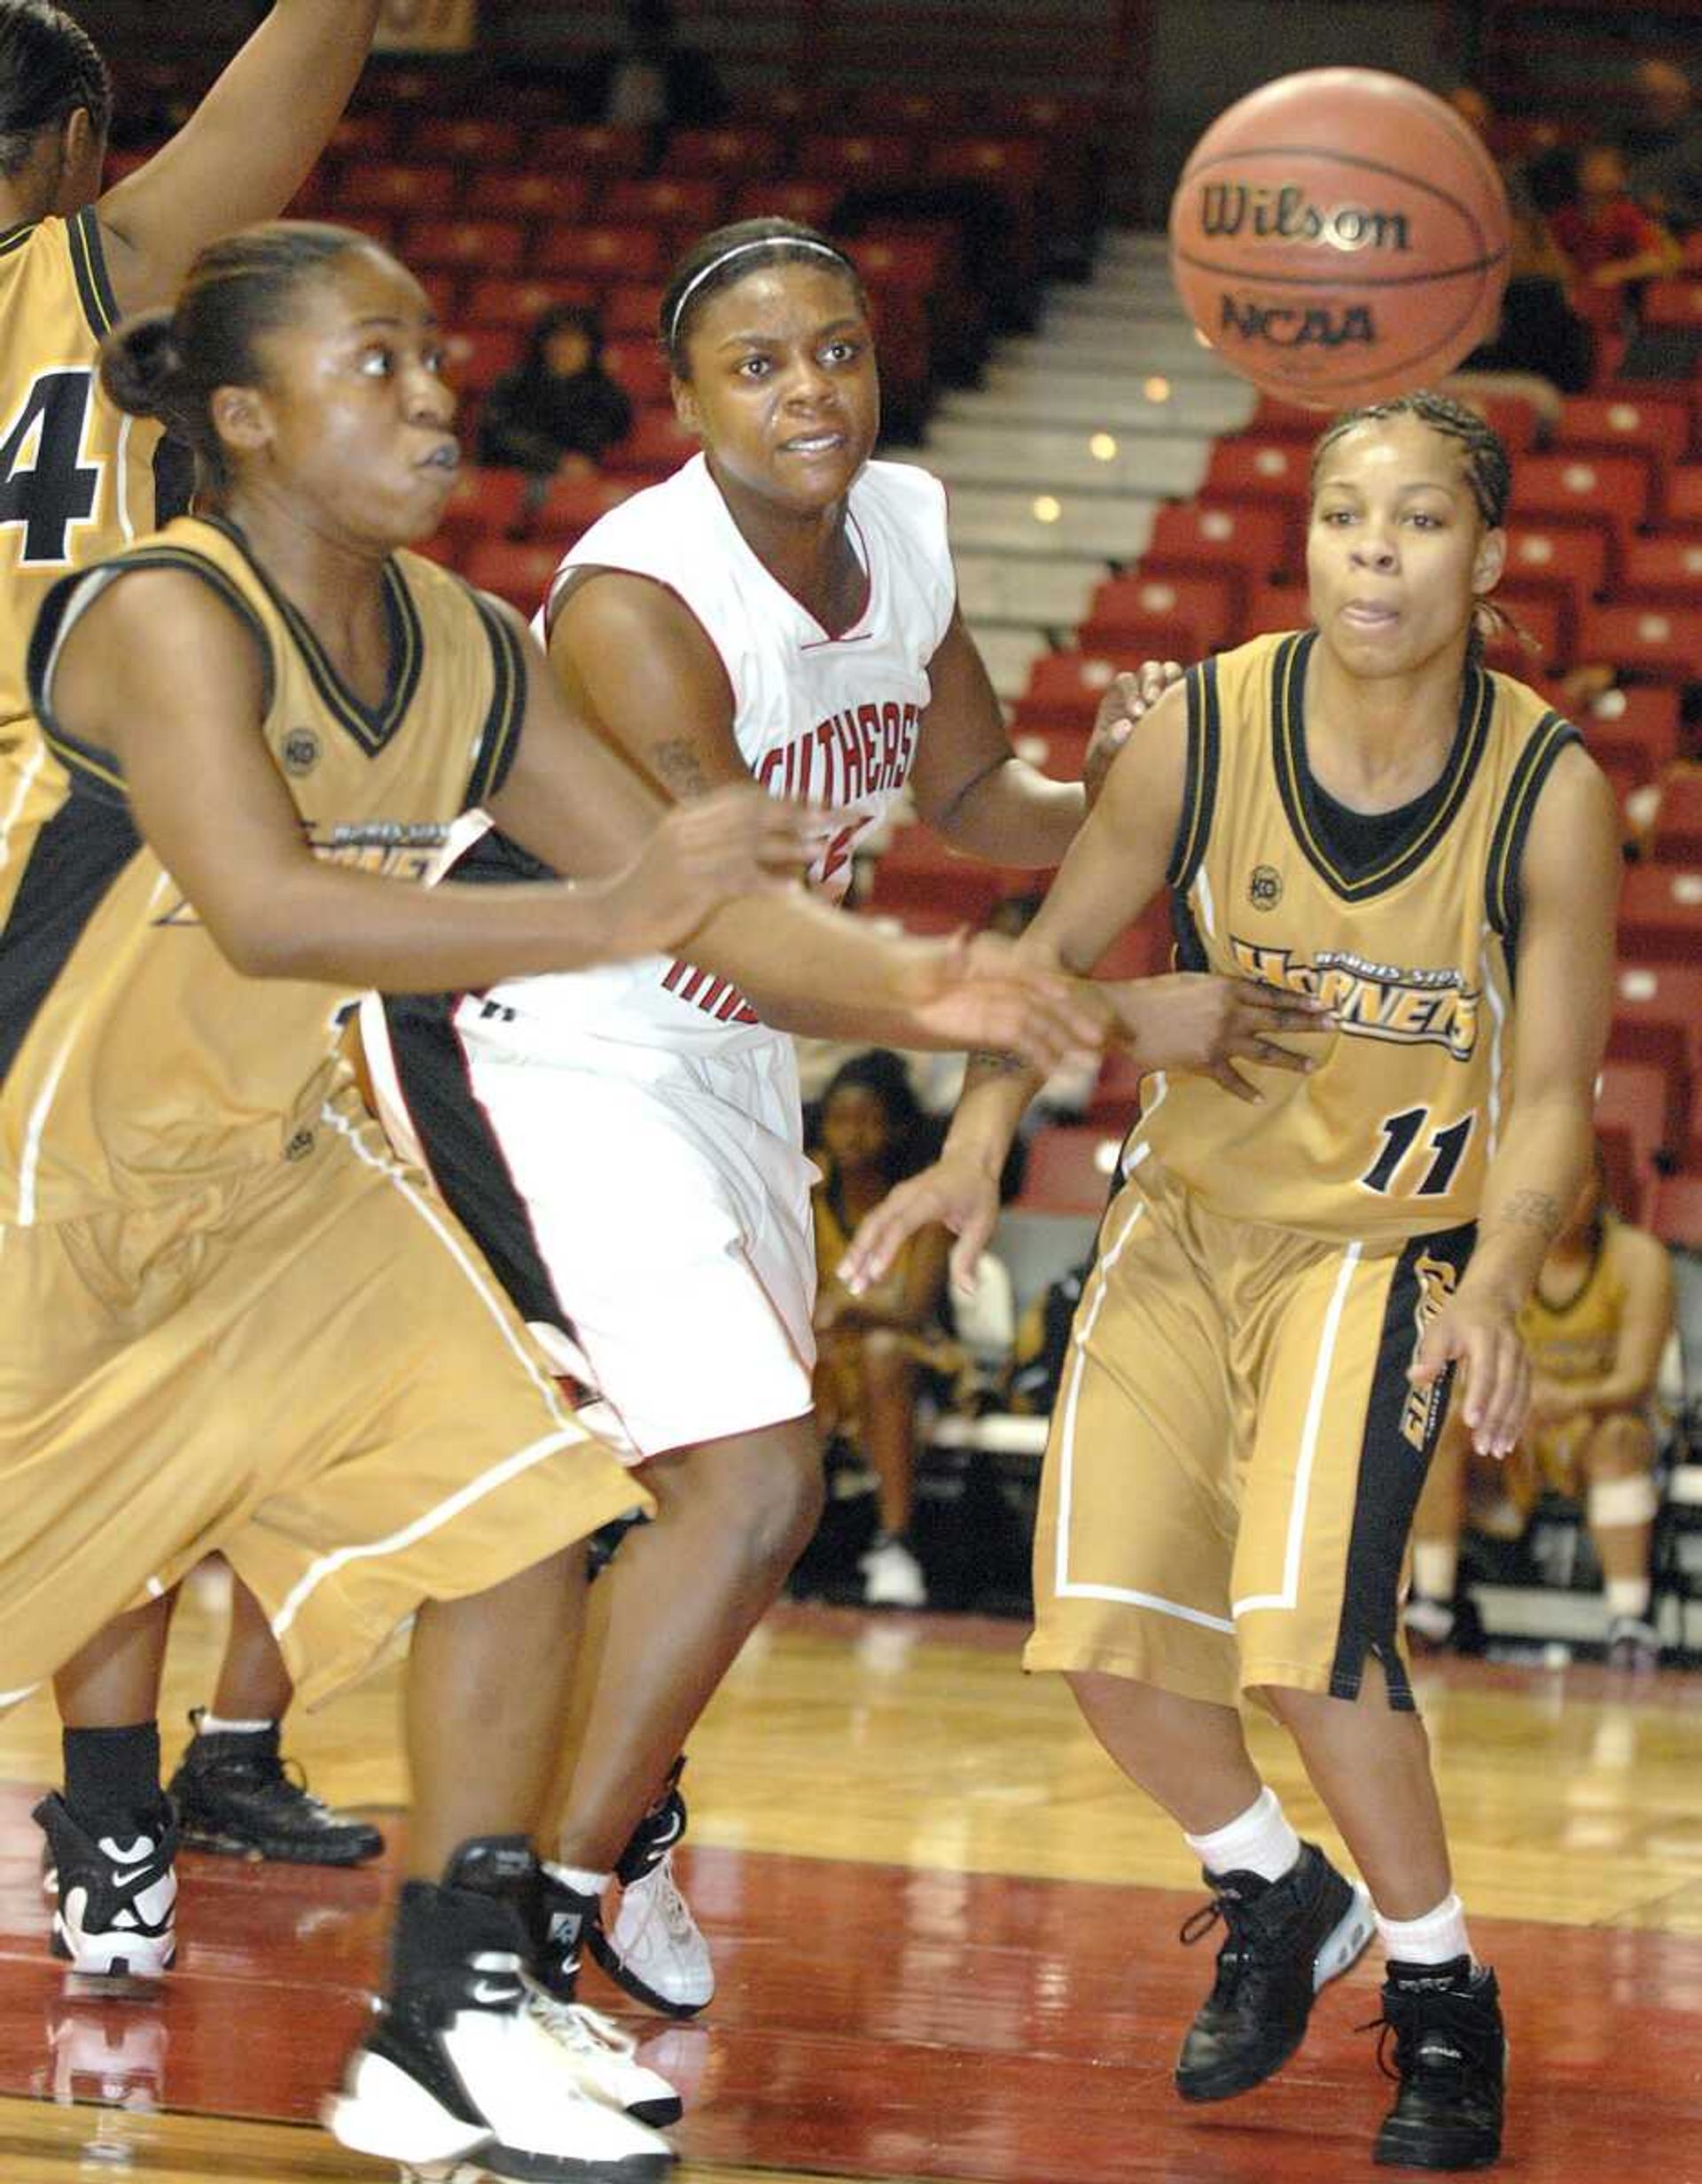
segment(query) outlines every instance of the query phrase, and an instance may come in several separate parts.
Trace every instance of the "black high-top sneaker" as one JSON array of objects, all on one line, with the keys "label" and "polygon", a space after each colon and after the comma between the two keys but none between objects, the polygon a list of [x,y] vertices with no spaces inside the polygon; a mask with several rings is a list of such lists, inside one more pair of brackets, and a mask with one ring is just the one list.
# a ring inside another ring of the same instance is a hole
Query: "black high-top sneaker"
[{"label": "black high-top sneaker", "polygon": [[524,1965],[531,1943],[514,1898],[527,1886],[530,1854],[522,1840],[500,1838],[464,1846],[441,1885],[411,1881],[404,1886],[394,1932],[389,1986],[371,2029],[349,2062],[342,2090],[325,2105],[324,2122],[341,2144],[383,2159],[421,2169],[470,2159],[495,2176],[539,2184],[656,2184],[674,2157],[665,2139],[586,2090],[578,2060],[534,2015]]},{"label": "black high-top sneaker", "polygon": [[321,1866],[351,1866],[375,1858],[384,1851],[383,1837],[372,1825],[332,1810],[308,1790],[280,1756],[279,1730],[199,1733],[204,1710],[197,1709],[189,1717],[197,1729],[168,1787],[183,1845],[221,1854]]},{"label": "black high-top sneaker", "polygon": [[1197,2102],[1226,2099],[1251,2089],[1275,2073],[1301,2045],[1316,1992],[1355,1962],[1372,1937],[1374,1920],[1368,1894],[1337,1871],[1316,1845],[1306,1842],[1293,1868],[1276,1883],[1250,1873],[1203,1874],[1214,1900],[1192,1915],[1180,1931],[1183,1943],[1195,1943],[1221,1921],[1228,1930],[1218,1955],[1214,1985],[1184,2039],[1174,2075],[1182,2097]]},{"label": "black high-top sneaker", "polygon": [[613,1925],[605,1928],[600,1915],[590,1923],[585,1938],[597,1964],[616,1985],[644,2007],[679,2019],[696,2016],[714,1996],[714,1977],[707,1944],[676,1882],[672,1856],[686,1832],[687,1809],[679,1785],[685,1761],[683,1755],[673,1764],[661,1795],[639,1822],[615,1869],[623,1892]]},{"label": "black high-top sneaker", "polygon": [[[1486,2166],[1498,2159],[1502,2142],[1507,2046],[1494,1972],[1464,1955],[1440,1966],[1390,1962],[1383,1992],[1378,2061],[1401,2088],[1376,2141],[1374,2158],[1378,2164],[1452,2172]],[[1395,2055],[1392,2071],[1384,2057],[1391,2034]]]},{"label": "black high-top sneaker", "polygon": [[51,1948],[80,1973],[146,1978],[162,1976],[175,1962],[175,1908],[177,1893],[174,1859],[178,1839],[170,1812],[163,1804],[153,1816],[140,1815],[94,1836],[56,1792],[42,1799],[32,1814],[48,1839],[43,1878],[54,1905]]}]

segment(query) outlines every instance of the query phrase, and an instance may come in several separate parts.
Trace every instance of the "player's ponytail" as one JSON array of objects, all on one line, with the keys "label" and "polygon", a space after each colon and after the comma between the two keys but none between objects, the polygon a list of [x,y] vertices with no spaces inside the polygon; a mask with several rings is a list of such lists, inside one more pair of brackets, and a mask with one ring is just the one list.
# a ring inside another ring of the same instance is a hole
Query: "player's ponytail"
[{"label": "player's ponytail", "polygon": [[351,250],[378,247],[355,231],[327,224],[277,222],[240,231],[208,246],[193,262],[173,310],[144,313],[120,324],[102,346],[102,385],[120,410],[156,418],[194,451],[199,490],[217,499],[232,483],[230,462],[211,410],[220,388],[262,386],[267,377],[261,346],[266,335],[290,323],[297,292]]},{"label": "player's ponytail", "polygon": [[0,176],[14,176],[27,161],[43,130],[62,127],[74,111],[86,110],[96,135],[105,137],[113,109],[111,81],[104,61],[87,33],[64,12],[46,0],[0,0]]}]

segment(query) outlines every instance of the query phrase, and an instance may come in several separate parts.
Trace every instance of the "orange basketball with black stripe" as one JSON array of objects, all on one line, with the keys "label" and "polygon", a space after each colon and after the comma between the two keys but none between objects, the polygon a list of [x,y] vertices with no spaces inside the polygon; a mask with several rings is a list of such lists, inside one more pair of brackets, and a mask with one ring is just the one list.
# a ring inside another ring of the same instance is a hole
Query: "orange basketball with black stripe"
[{"label": "orange basketball with black stripe", "polygon": [[1264,85],[1225,112],[1202,136],[1183,171],[1170,209],[1171,265],[1177,289],[1202,338],[1238,373],[1287,401],[1324,408],[1346,407],[1437,382],[1495,329],[1506,282],[1512,236],[1505,189],[1493,160],[1471,127],[1443,101],[1403,78],[1371,69],[1329,68],[1299,73]]}]

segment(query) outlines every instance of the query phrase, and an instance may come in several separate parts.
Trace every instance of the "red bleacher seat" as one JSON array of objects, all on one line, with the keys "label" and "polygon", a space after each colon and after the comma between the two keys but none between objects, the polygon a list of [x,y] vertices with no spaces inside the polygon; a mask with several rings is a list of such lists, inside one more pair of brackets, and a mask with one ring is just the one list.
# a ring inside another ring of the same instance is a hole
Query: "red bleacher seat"
[{"label": "red bleacher seat", "polygon": [[1675,687],[1640,686],[1628,689],[1614,688],[1604,692],[1574,713],[1575,723],[1593,745],[1600,737],[1638,745],[1646,751],[1656,769],[1677,753],[1680,725],[1680,694]]},{"label": "red bleacher seat", "polygon": [[1690,605],[1702,588],[1702,541],[1680,532],[1663,532],[1629,541],[1621,556],[1620,591],[1635,593],[1641,598]]},{"label": "red bleacher seat", "polygon": [[652,228],[626,224],[550,227],[543,231],[532,255],[529,269],[535,272],[572,272],[625,282],[655,279],[664,271],[667,251],[660,233]]},{"label": "red bleacher seat", "polygon": [[630,496],[635,481],[589,471],[555,477],[534,519],[536,537],[550,542],[558,550],[579,537],[612,508]]},{"label": "red bleacher seat", "polygon": [[547,542],[513,542],[489,537],[472,548],[464,570],[470,582],[508,601],[529,619],[547,594],[560,556],[557,545]]},{"label": "red bleacher seat", "polygon": [[752,127],[728,127],[720,129],[680,130],[669,138],[663,172],[669,175],[716,176],[730,181],[772,176],[779,169],[785,156],[784,140],[773,130]]},{"label": "red bleacher seat", "polygon": [[568,277],[538,278],[496,277],[471,283],[465,306],[465,317],[472,324],[527,328],[543,313],[558,305],[594,306],[599,292],[596,282]]},{"label": "red bleacher seat", "polygon": [[1120,1138],[1092,1125],[1050,1127],[1038,1131],[1029,1144],[1022,1186],[1013,1203],[1021,1206],[1050,1211],[1099,1214],[1111,1196]]},{"label": "red bleacher seat", "polygon": [[418,165],[396,161],[353,161],[343,168],[332,197],[338,209],[346,214],[371,210],[412,215],[448,213],[457,207],[462,186],[462,174],[455,167]]},{"label": "red bleacher seat", "polygon": [[1094,976],[1100,980],[1120,980],[1160,975],[1170,968],[1174,939],[1167,896],[1159,896],[1147,908],[1137,921],[1119,936],[1096,967]]},{"label": "red bleacher seat", "polygon": [[1571,661],[1568,604],[1560,594],[1503,581],[1493,596],[1519,628],[1492,637],[1486,647],[1488,664],[1499,670],[1529,681],[1543,672],[1557,672]]},{"label": "red bleacher seat", "polygon": [[1503,586],[1526,597],[1537,590],[1554,594],[1564,601],[1565,636],[1570,648],[1584,606],[1602,590],[1607,577],[1608,551],[1605,538],[1597,530],[1558,525],[1519,524],[1511,530]]},{"label": "red bleacher seat", "polygon": [[1651,485],[1649,463],[1643,456],[1582,453],[1528,456],[1515,473],[1512,513],[1513,526],[1545,522],[1573,521],[1604,525],[1616,543],[1625,542],[1649,517]]},{"label": "red bleacher seat", "polygon": [[1149,541],[1138,564],[1143,573],[1216,573],[1234,581],[1242,604],[1252,584],[1277,577],[1283,569],[1288,534],[1286,519],[1278,511],[1244,505],[1220,507],[1192,503],[1163,504],[1157,512]]},{"label": "red bleacher seat", "polygon": [[1078,651],[1063,651],[1040,656],[1031,664],[1027,686],[1017,705],[1017,724],[1041,732],[1056,728],[1073,731],[1091,729],[1100,701],[1117,672],[1113,660]]},{"label": "red bleacher seat", "polygon": [[1246,640],[1260,635],[1303,629],[1311,624],[1309,594],[1304,583],[1263,583],[1252,589],[1245,612],[1241,634]]},{"label": "red bleacher seat", "polygon": [[912,137],[894,135],[847,132],[807,135],[798,145],[794,164],[800,176],[838,180],[842,187],[882,185],[909,180],[915,171],[918,145]]},{"label": "red bleacher seat", "polygon": [[513,271],[520,267],[526,245],[526,229],[519,221],[423,219],[410,221],[402,233],[402,256],[410,266],[475,268],[487,272]]},{"label": "red bleacher seat", "polygon": [[1037,726],[1024,720],[1020,701],[1011,724],[1013,747],[1019,756],[1052,779],[1075,782],[1082,778],[1086,755],[1092,732],[1087,726]]},{"label": "red bleacher seat", "polygon": [[1223,501],[1273,501],[1304,509],[1308,495],[1309,450],[1304,444],[1250,436],[1232,436],[1218,440],[1213,448],[1200,497]]},{"label": "red bleacher seat", "polygon": [[1702,280],[1680,275],[1649,282],[1643,291],[1642,315],[1643,325],[1651,328],[1671,327],[1692,327],[1702,323]]},{"label": "red bleacher seat", "polygon": [[390,159],[398,142],[398,118],[388,112],[362,111],[344,113],[332,133],[329,150],[339,160]]},{"label": "red bleacher seat", "polygon": [[786,217],[818,228],[827,228],[845,190],[838,181],[794,176],[748,182],[738,189],[730,209],[730,217],[738,220],[771,214]]},{"label": "red bleacher seat", "polygon": [[1702,869],[1652,865],[1631,868],[1627,873],[1621,895],[1618,924],[1619,951],[1623,960],[1659,963],[1694,964],[1702,961]]},{"label": "red bleacher seat", "polygon": [[530,156],[527,139],[519,122],[493,117],[421,116],[413,125],[410,139],[410,153],[424,160],[442,160],[480,169],[519,166]]},{"label": "red bleacher seat", "polygon": [[607,221],[699,233],[717,226],[722,219],[726,186],[717,179],[662,176],[614,179],[607,185],[599,202],[599,212]]},{"label": "red bleacher seat", "polygon": [[1667,474],[1664,500],[1663,518],[1666,526],[1687,529],[1692,532],[1702,531],[1702,462],[1675,465]]},{"label": "red bleacher seat", "polygon": [[1680,765],[1668,771],[1661,779],[1659,808],[1652,838],[1653,854],[1660,863],[1702,868],[1702,770],[1691,765]]},{"label": "red bleacher seat", "polygon": [[620,282],[606,292],[603,314],[604,330],[608,336],[636,335],[657,339],[661,302],[667,285],[660,281]]},{"label": "red bleacher seat", "polygon": [[600,125],[555,125],[535,133],[527,147],[527,165],[535,168],[563,168],[577,174],[636,175],[644,170],[647,148],[645,131],[636,128]]},{"label": "red bleacher seat", "polygon": [[[1666,1072],[1651,1065],[1609,1060],[1604,1067],[1596,1103],[1596,1127],[1605,1146],[1617,1137],[1629,1147],[1632,1181],[1639,1200],[1653,1183],[1657,1161],[1678,1150],[1671,1142],[1668,1082]],[[1636,1220],[1639,1209],[1628,1206],[1625,1211]]]},{"label": "red bleacher seat", "polygon": [[1123,1137],[1140,1112],[1140,1087],[1145,1072],[1142,1065],[1123,1049],[1109,1051],[1101,1063],[1099,1073],[1082,1118],[1084,1122]]},{"label": "red bleacher seat", "polygon": [[699,448],[697,440],[679,426],[671,406],[639,409],[628,436],[605,455],[605,466],[612,472],[662,475],[676,469]]},{"label": "red bleacher seat", "polygon": [[1164,654],[1188,662],[1239,640],[1237,624],[1244,587],[1221,574],[1147,573],[1143,571],[1112,578],[1097,588],[1078,636],[1082,650],[1126,657],[1156,648]]},{"label": "red bleacher seat", "polygon": [[463,469],[451,492],[444,514],[445,524],[465,531],[473,537],[498,534],[514,526],[519,521],[528,480],[525,472],[510,469],[480,468],[470,465]]},{"label": "red bleacher seat", "polygon": [[1702,1172],[1688,1171],[1659,1179],[1648,1208],[1649,1224],[1664,1243],[1693,1250],[1702,1250]]},{"label": "red bleacher seat", "polygon": [[1702,659],[1702,609],[1687,610],[1662,603],[1589,605],[1582,616],[1576,641],[1576,656],[1580,660],[1608,662],[1622,672],[1681,685],[1696,679]]},{"label": "red bleacher seat", "polygon": [[552,220],[572,222],[581,218],[589,204],[590,184],[587,177],[559,170],[549,172],[497,169],[468,177],[464,207],[472,216],[504,216],[537,221]]},{"label": "red bleacher seat", "polygon": [[1669,1094],[1667,1143],[1682,1143],[1690,1133],[1689,1118],[1692,1089],[1702,1089],[1702,964],[1620,963],[1615,971],[1613,1006],[1607,1049],[1610,1059],[1653,1065],[1666,1072]]},{"label": "red bleacher seat", "polygon": [[1551,452],[1635,450],[1652,458],[1661,473],[1682,459],[1691,442],[1691,416],[1687,403],[1618,392],[1570,396],[1563,402],[1560,421],[1550,436]]},{"label": "red bleacher seat", "polygon": [[520,330],[512,328],[471,326],[449,332],[446,343],[451,380],[459,387],[473,394],[484,394],[497,378],[518,364],[525,340]]},{"label": "red bleacher seat", "polygon": [[958,855],[925,825],[914,824],[899,827],[875,862],[868,904],[869,909],[901,913],[914,908],[953,912],[966,924],[980,927],[995,902],[1009,893],[1027,892],[1042,884],[1034,875],[1005,870]]},{"label": "red bleacher seat", "polygon": [[669,368],[654,339],[632,338],[605,342],[602,360],[605,371],[621,386],[635,403],[643,406],[669,402],[671,384]]}]

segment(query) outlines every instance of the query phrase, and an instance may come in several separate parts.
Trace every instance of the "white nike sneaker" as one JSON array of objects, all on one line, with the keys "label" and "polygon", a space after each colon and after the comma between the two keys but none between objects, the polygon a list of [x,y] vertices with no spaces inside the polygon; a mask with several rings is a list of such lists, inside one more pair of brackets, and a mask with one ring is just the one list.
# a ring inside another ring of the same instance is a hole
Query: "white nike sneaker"
[{"label": "white nike sneaker", "polygon": [[152,1829],[124,1837],[89,1836],[58,1794],[50,1794],[35,1809],[34,1817],[46,1837],[48,1848],[43,1876],[54,1906],[51,1945],[52,1954],[82,1974],[153,1978],[163,1975],[175,1962],[176,1828],[166,1807]]},{"label": "white nike sneaker", "polygon": [[[341,2091],[325,2103],[323,2120],[341,2144],[428,2178],[451,2179],[464,2163],[477,2172],[541,2184],[659,2184],[673,2161],[673,2149],[658,2133],[586,2091],[579,2059],[533,2015],[518,1947],[473,1946],[450,1970],[414,1968],[387,1995],[377,2024],[351,2059]],[[500,1915],[484,1938],[519,1941],[518,1926],[505,1931]],[[481,1920],[463,1898],[459,1923],[472,1936]]]},{"label": "white nike sneaker", "polygon": [[597,2011],[577,2002],[561,2002],[541,1988],[533,1988],[528,2005],[536,2019],[573,2058],[585,2092],[645,2125],[661,2128],[680,2120],[683,2105],[675,2088],[660,2074],[636,2060],[637,2041]]},{"label": "white nike sneaker", "polygon": [[615,1876],[622,1892],[612,1927],[597,1916],[589,1921],[584,1938],[604,1973],[642,2005],[668,2016],[689,2017],[702,2010],[714,1996],[715,1982],[708,1946],[674,1878],[672,1855],[685,1834],[688,1815],[680,1784],[686,1759],[682,1755],[671,1767],[660,1796],[642,1818],[616,1865]]},{"label": "white nike sneaker", "polygon": [[881,1533],[858,1560],[863,1577],[863,1599],[866,1604],[912,1609],[925,1607],[927,1601],[926,1580],[918,1560],[905,1540],[894,1534]]}]

